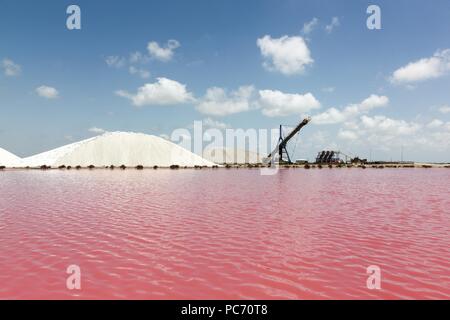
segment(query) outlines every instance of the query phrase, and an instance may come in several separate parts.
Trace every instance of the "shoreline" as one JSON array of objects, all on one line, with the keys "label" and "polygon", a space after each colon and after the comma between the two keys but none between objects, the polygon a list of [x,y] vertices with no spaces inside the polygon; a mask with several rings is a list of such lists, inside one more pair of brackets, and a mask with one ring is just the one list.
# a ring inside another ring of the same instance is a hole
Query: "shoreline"
[{"label": "shoreline", "polygon": [[[113,171],[117,170],[121,171],[128,170],[168,170],[166,169],[173,170],[192,169],[196,170],[219,169],[254,169],[269,168],[270,166],[262,164],[219,164],[212,166],[183,166],[179,165],[163,166],[144,166],[140,165],[136,166],[61,166],[54,166],[22,167],[12,167],[0,166],[0,171],[29,171],[27,170],[52,171],[64,171],[109,170]],[[315,163],[305,164],[280,164],[278,168],[283,169],[341,169],[348,168],[371,169],[382,169],[386,168],[390,169],[394,168],[401,169],[408,168],[413,169],[422,168],[420,169],[441,168],[450,169],[450,163],[424,163],[418,162],[412,163],[390,162],[388,163],[377,163],[355,164],[319,164]]]}]

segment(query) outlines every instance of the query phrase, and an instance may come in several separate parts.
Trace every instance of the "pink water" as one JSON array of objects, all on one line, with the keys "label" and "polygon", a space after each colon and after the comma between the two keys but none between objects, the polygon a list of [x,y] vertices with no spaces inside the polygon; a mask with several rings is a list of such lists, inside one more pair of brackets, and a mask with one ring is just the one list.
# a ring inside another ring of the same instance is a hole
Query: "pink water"
[{"label": "pink water", "polygon": [[[450,299],[450,169],[354,169],[287,169],[274,176],[261,176],[258,170],[234,169],[207,170],[39,171],[0,172],[0,299],[30,298],[71,299],[125,298],[142,299],[322,299],[403,298]],[[66,267],[76,263],[81,269],[81,290],[68,290],[66,286]],[[366,269],[370,264],[381,267],[381,290],[368,290]]]}]

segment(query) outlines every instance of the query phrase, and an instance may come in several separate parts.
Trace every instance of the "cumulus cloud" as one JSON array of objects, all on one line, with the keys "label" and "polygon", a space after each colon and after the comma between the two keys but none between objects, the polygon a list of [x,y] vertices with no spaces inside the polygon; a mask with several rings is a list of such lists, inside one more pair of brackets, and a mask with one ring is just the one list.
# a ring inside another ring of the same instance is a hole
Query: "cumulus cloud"
[{"label": "cumulus cloud", "polygon": [[[336,133],[336,137],[341,140],[341,145],[337,148],[342,148],[345,142],[354,149],[357,145],[365,150],[369,147],[380,150],[384,152],[395,151],[395,156],[401,147],[405,147],[408,154],[412,151],[425,152],[442,152],[450,150],[450,121],[445,122],[439,119],[434,119],[430,121],[416,122],[419,120],[410,120],[395,119],[382,115],[368,116],[370,115],[362,115],[343,124]],[[324,142],[322,140],[321,147],[325,143],[332,140],[333,136],[329,136]]]},{"label": "cumulus cloud", "polygon": [[132,64],[144,64],[149,62],[150,58],[150,57],[138,51],[137,51],[130,54],[129,61]]},{"label": "cumulus cloud", "polygon": [[107,56],[105,60],[106,64],[110,67],[120,68],[125,66],[126,64],[126,59],[122,57],[118,56]]},{"label": "cumulus cloud", "polygon": [[353,141],[358,139],[358,135],[357,133],[353,131],[340,129],[338,133],[338,137],[341,139],[346,140]]},{"label": "cumulus cloud", "polygon": [[98,134],[102,134],[106,132],[106,130],[94,126],[94,127],[89,128],[88,131],[92,133]]},{"label": "cumulus cloud", "polygon": [[441,127],[444,123],[444,122],[438,119],[435,119],[431,121],[427,126],[429,128],[434,129],[432,128],[437,128]]},{"label": "cumulus cloud", "polygon": [[230,128],[230,125],[227,124],[223,122],[218,121],[208,117],[208,118],[203,119],[203,121],[202,122],[204,127],[209,128],[225,129]]},{"label": "cumulus cloud", "polygon": [[400,146],[411,146],[415,148],[421,145],[427,147],[432,145],[436,145],[437,137],[441,137],[445,132],[437,128],[428,129],[427,126],[416,122],[390,118],[383,115],[369,116],[365,114],[344,124],[337,133],[338,138],[354,145],[366,146],[370,145],[374,147],[386,151],[398,148]]},{"label": "cumulus cloud", "polygon": [[326,25],[325,28],[325,29],[327,33],[331,33],[336,27],[340,26],[340,22],[338,17],[333,17],[330,24]]},{"label": "cumulus cloud", "polygon": [[306,35],[310,33],[315,29],[318,24],[319,21],[315,16],[311,21],[304,23],[302,30],[302,33]]},{"label": "cumulus cloud", "polygon": [[49,99],[53,99],[58,98],[59,94],[59,92],[55,88],[44,85],[35,89],[36,93],[41,97]]},{"label": "cumulus cloud", "polygon": [[135,67],[136,66],[130,66],[129,69],[129,73],[133,75],[137,75],[144,79],[146,79],[150,77],[150,72],[144,69]]},{"label": "cumulus cloud", "polygon": [[445,105],[445,106],[440,107],[439,110],[442,114],[445,114],[450,113],[450,106]]},{"label": "cumulus cloud", "polygon": [[138,89],[136,94],[132,94],[122,90],[117,91],[116,94],[120,96],[131,100],[134,105],[139,107],[149,105],[170,105],[181,104],[194,101],[192,93],[187,90],[185,85],[173,80],[161,77],[162,78],[157,78],[157,82],[146,84]]},{"label": "cumulus cloud", "polygon": [[380,96],[373,94],[372,94],[358,105],[357,108],[362,111],[368,111],[375,108],[382,107],[386,106],[389,102],[389,100],[387,96]]},{"label": "cumulus cloud", "polygon": [[378,116],[371,117],[364,115],[361,118],[361,124],[363,129],[367,130],[371,133],[376,133],[385,135],[389,136],[410,135],[415,133],[422,127],[419,124],[412,122],[411,123],[404,120],[398,120],[392,119],[382,115]]},{"label": "cumulus cloud", "polygon": [[222,88],[218,87],[213,87],[208,89],[204,97],[199,102],[195,108],[201,113],[216,116],[224,116],[250,110],[251,106],[251,98],[254,91],[254,86],[240,86],[237,90],[229,92]]},{"label": "cumulus cloud", "polygon": [[320,108],[320,103],[311,93],[301,94],[294,94],[286,93],[276,90],[259,90],[259,104],[262,108],[262,113],[268,117],[285,116],[296,114],[303,114],[315,109]]},{"label": "cumulus cloud", "polygon": [[119,56],[109,56],[105,58],[105,61],[108,66],[119,69],[128,66],[128,71],[131,75],[135,75],[141,77],[142,79],[146,79],[150,77],[150,72],[147,70],[135,65],[141,64],[145,64],[149,61],[149,57],[144,55],[139,52],[135,52],[131,53],[129,59]]},{"label": "cumulus cloud", "polygon": [[385,116],[377,116],[373,117],[363,116],[361,119],[361,135],[364,135],[364,144],[370,144],[384,150],[390,150],[400,147],[398,146],[412,147],[416,149],[420,147],[429,148],[436,148],[434,147],[444,148],[446,143],[449,147],[449,143],[445,140],[440,140],[445,132],[438,131],[427,129],[421,124],[413,122],[409,122],[404,120],[392,119]]},{"label": "cumulus cloud", "polygon": [[[210,117],[207,117],[200,121],[204,129],[216,129],[223,130],[229,128],[231,128],[231,125],[227,124],[227,123],[216,120]],[[194,124],[189,124],[185,127],[188,129],[194,129]]]},{"label": "cumulus cloud", "polygon": [[9,59],[3,59],[1,64],[5,75],[11,77],[20,75],[21,71],[21,66]]},{"label": "cumulus cloud", "polygon": [[391,82],[395,84],[408,84],[427,80],[431,79],[438,78],[450,72],[450,49],[444,49],[446,50],[437,51],[433,56],[428,58],[424,58],[414,62],[412,62],[394,71],[390,79]]},{"label": "cumulus cloud", "polygon": [[173,40],[173,39],[168,41],[166,45],[164,47],[160,46],[157,42],[153,41],[148,43],[147,49],[151,57],[160,61],[166,62],[171,60],[172,59],[174,54],[174,50],[179,47],[180,47],[180,43],[176,40]]},{"label": "cumulus cloud", "polygon": [[373,109],[386,106],[389,102],[388,97],[384,96],[380,96],[372,94],[367,98],[358,104],[351,104],[347,106],[341,110],[334,108],[330,108],[322,113],[317,115],[313,116],[313,123],[318,124],[332,124],[344,122],[361,114],[366,113]]},{"label": "cumulus cloud", "polygon": [[332,107],[332,108],[327,109],[326,111],[314,116],[313,119],[313,123],[318,124],[333,124],[343,122],[347,119],[346,118],[345,112]]},{"label": "cumulus cloud", "polygon": [[265,36],[257,40],[257,44],[264,59],[263,66],[268,70],[273,71],[277,71],[285,75],[290,75],[302,73],[307,65],[312,64],[314,60],[311,57],[310,51],[306,43],[302,37],[296,36],[290,37],[286,35],[279,38],[273,38],[266,34]]}]

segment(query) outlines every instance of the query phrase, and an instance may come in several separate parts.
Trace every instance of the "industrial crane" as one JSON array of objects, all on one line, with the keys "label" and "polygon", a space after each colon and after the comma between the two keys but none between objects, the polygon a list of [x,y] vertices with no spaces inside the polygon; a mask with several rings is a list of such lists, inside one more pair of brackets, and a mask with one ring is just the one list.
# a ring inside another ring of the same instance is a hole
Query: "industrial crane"
[{"label": "industrial crane", "polygon": [[271,163],[275,162],[275,158],[278,154],[278,163],[292,163],[291,159],[288,152],[286,148],[288,142],[306,125],[311,121],[311,117],[307,117],[301,122],[283,139],[282,132],[282,125],[280,125],[280,132],[279,139],[277,145],[273,151],[269,154],[265,160],[266,163]]}]

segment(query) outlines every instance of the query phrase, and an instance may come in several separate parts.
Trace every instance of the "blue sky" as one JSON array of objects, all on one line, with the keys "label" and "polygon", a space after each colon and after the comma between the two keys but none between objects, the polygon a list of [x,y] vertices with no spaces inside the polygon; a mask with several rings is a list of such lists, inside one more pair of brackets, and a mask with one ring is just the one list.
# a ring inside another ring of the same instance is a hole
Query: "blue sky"
[{"label": "blue sky", "polygon": [[[388,160],[399,158],[402,145],[406,159],[421,161],[450,161],[450,50],[450,1],[434,0],[432,6],[425,1],[208,1],[38,1],[2,0],[0,14],[0,147],[22,156],[30,155],[92,136],[102,131],[135,131],[158,135],[171,133],[176,128],[189,127],[194,120],[208,119],[211,126],[239,128],[275,128],[281,123],[295,124],[303,114],[313,116],[313,122],[302,133],[301,144],[297,147],[298,157],[312,158],[321,148],[334,148],[365,157]],[[81,9],[82,30],[66,29],[66,7],[76,3]],[[366,26],[367,8],[371,3],[381,7],[382,30],[369,30]],[[310,31],[303,28],[310,22]]]}]

